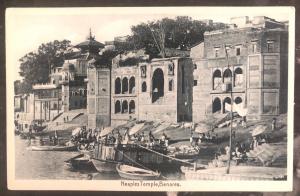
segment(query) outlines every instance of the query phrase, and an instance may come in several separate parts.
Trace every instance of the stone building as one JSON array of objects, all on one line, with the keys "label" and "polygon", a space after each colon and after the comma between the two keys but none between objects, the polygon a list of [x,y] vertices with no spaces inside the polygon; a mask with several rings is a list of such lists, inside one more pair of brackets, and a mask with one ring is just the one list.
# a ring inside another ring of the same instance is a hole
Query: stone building
[{"label": "stone building", "polygon": [[89,61],[88,70],[88,74],[87,79],[88,83],[87,87],[88,91],[87,100],[88,128],[104,127],[111,125],[111,112],[110,108],[111,104],[111,66],[107,64],[103,64],[100,60],[93,59]]},{"label": "stone building", "polygon": [[254,17],[252,21],[247,18],[236,18],[232,21],[238,21],[232,28],[204,33],[204,42],[199,44],[191,49],[191,57],[195,66],[194,75],[195,80],[194,83],[193,95],[194,99],[193,104],[193,121],[197,122],[209,115],[216,115],[228,112],[225,107],[225,103],[231,104],[231,97],[230,92],[233,91],[233,102],[237,104],[241,103],[248,109],[247,118],[261,118],[287,112],[287,100],[288,44],[288,34],[285,25],[267,17]]},{"label": "stone building", "polygon": [[169,58],[152,59],[150,63],[139,63],[138,83],[140,85],[136,87],[138,94],[138,119],[143,120],[150,120],[154,121],[156,120],[169,122],[192,121],[193,77],[193,66],[191,58],[174,57]]},{"label": "stone building", "polygon": [[104,44],[101,43],[95,40],[90,31],[89,37],[88,35],[87,40],[73,47],[79,49],[79,51],[71,53],[66,55],[66,60],[62,67],[63,73],[62,82],[61,80],[62,88],[62,99],[64,107],[64,111],[68,111],[74,109],[79,109],[86,108],[87,104],[87,85],[85,81],[87,77],[88,62],[91,60],[99,57],[99,53],[102,48],[104,48]]}]

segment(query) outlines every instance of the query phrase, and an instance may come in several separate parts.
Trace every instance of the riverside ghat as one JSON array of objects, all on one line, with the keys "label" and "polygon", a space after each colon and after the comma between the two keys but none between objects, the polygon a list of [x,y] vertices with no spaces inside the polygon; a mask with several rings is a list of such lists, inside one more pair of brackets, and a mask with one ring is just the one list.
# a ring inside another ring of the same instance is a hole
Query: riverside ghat
[{"label": "riverside ghat", "polygon": [[[132,120],[116,128],[108,128],[89,130],[82,127],[70,128],[63,130],[46,130],[28,135],[28,139],[23,140],[30,147],[25,150],[34,153],[63,153],[66,158],[60,163],[67,172],[74,173],[73,178],[79,173],[80,179],[84,173],[87,179],[111,179],[154,180],[236,180],[284,180],[286,176],[286,149],[286,125],[283,123],[285,116],[279,116],[276,130],[272,130],[272,121],[249,121],[246,128],[238,123],[235,128],[234,148],[230,157],[231,167],[231,173],[226,175],[226,169],[228,162],[228,157],[226,153],[226,147],[228,146],[229,126],[220,127],[216,125],[214,129],[203,131],[203,125],[193,125],[189,123],[169,124],[154,122],[143,122]],[[263,135],[266,141],[260,141],[254,146],[253,136],[257,127],[257,122],[267,127],[256,136]],[[65,147],[73,145],[77,147],[72,149],[52,148],[58,146]],[[121,165],[130,166],[125,168],[121,173],[116,168]],[[226,124],[226,120],[220,121],[219,125]],[[53,147],[47,151],[43,151],[49,146]],[[238,117],[233,122],[238,122]],[[31,159],[31,155],[25,159]]]}]

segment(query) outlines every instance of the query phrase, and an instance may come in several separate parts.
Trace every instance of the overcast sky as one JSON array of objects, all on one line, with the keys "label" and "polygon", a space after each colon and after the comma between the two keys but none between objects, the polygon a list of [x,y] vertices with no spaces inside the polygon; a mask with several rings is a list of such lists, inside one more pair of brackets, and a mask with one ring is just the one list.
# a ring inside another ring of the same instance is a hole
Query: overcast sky
[{"label": "overcast sky", "polygon": [[117,36],[131,35],[130,27],[140,23],[160,19],[164,17],[174,18],[177,16],[189,16],[195,19],[211,19],[215,22],[220,22],[229,23],[231,17],[242,16],[247,16],[251,17],[264,15],[275,19],[279,21],[288,20],[288,14],[290,10],[282,8],[215,8],[199,7],[155,8],[148,8],[68,8],[44,9],[40,8],[36,9],[21,8],[9,9],[6,14],[6,30],[7,62],[10,67],[15,69],[15,79],[19,79],[18,72],[19,63],[18,60],[28,52],[36,50],[40,44],[56,40],[61,40],[66,39],[70,40],[72,44],[76,44],[85,40],[89,32],[90,27],[97,40],[103,42],[112,40]]}]

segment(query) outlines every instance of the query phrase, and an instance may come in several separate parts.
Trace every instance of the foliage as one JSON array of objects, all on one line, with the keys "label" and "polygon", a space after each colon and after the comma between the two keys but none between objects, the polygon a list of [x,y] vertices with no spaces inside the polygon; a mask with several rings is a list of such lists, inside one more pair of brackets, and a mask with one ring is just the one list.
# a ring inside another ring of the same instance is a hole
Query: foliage
[{"label": "foliage", "polygon": [[41,44],[36,52],[31,52],[27,54],[20,59],[20,71],[19,73],[22,78],[23,76],[23,85],[27,88],[22,90],[26,92],[30,92],[32,84],[39,83],[44,83],[48,82],[50,72],[53,67],[61,66],[64,61],[64,52],[70,45],[70,41],[66,40],[60,41],[56,40],[45,44]]},{"label": "foliage", "polygon": [[226,27],[225,24],[220,23],[211,25],[208,25],[202,21],[194,20],[190,17],[184,16],[179,16],[174,19],[164,18],[158,21],[153,21],[146,23],[142,23],[135,26],[131,28],[133,35],[128,39],[129,45],[134,47],[134,49],[139,49],[144,48],[151,57],[162,56],[162,54],[158,54],[165,48],[177,48],[183,50],[187,50],[193,45],[200,42],[204,39],[204,31],[210,31]]}]

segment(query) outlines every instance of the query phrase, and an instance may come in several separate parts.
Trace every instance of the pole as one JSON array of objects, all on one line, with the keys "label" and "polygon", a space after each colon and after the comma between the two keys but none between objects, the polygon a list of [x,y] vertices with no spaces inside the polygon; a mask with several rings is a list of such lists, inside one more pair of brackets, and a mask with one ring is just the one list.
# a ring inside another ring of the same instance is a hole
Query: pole
[{"label": "pole", "polygon": [[[228,175],[230,172],[231,152],[232,154],[231,148],[232,150],[232,131],[233,115],[233,77],[232,79],[233,75],[231,72],[231,79],[230,81],[231,85],[230,92],[231,102],[230,117],[231,121],[230,122],[230,131],[229,148],[228,160],[226,172]],[[226,44],[225,47],[225,51],[227,62],[227,66],[230,71],[229,59],[228,61],[228,55],[226,47]]]},{"label": "pole", "polygon": [[158,43],[157,42],[157,41],[153,32],[152,31],[152,30],[149,25],[147,25],[149,28],[152,36],[158,49],[161,54],[162,52],[162,51]]}]

